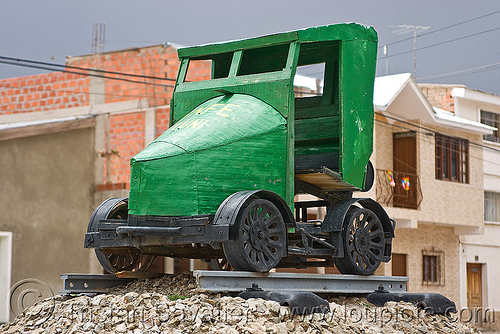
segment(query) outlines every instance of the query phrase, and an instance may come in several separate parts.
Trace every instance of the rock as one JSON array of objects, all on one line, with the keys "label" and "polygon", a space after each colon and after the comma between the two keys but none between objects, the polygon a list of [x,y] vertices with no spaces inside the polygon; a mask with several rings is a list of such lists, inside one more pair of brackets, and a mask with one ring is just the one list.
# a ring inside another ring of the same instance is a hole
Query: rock
[{"label": "rock", "polygon": [[[367,303],[364,298],[343,296],[330,300],[330,312],[326,314],[301,315],[291,314],[289,307],[281,306],[277,302],[258,299],[245,300],[222,294],[199,293],[193,289],[195,280],[189,275],[165,275],[157,279],[147,279],[130,283],[125,287],[115,289],[109,293],[91,297],[85,296],[66,298],[60,296],[39,302],[21,314],[11,323],[0,326],[0,334],[29,333],[37,334],[42,333],[99,333],[108,334],[129,333],[133,334],[152,333],[215,333],[219,334],[244,333],[360,333],[401,333],[410,334],[479,333],[474,327],[442,317],[420,313],[416,307],[407,303],[389,303],[383,308],[378,308]],[[177,300],[171,300],[172,296],[176,296]]]},{"label": "rock", "polygon": [[115,327],[115,331],[119,333],[125,333],[127,330],[126,324],[122,323],[120,324]]}]

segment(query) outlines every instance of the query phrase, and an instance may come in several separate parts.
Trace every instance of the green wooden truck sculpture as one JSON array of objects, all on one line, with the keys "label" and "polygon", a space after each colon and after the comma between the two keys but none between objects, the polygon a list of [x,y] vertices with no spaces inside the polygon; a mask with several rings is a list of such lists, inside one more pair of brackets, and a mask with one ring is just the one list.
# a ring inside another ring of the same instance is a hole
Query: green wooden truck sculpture
[{"label": "green wooden truck sculpture", "polygon": [[[218,268],[264,272],[276,267],[336,266],[341,273],[371,275],[381,263],[390,261],[394,224],[382,207],[370,198],[352,198],[353,191],[368,191],[374,179],[373,167],[369,161],[373,144],[373,91],[378,37],[373,28],[353,23],[317,27],[242,40],[179,49],[180,67],[171,102],[170,128],[131,160],[130,194],[128,199],[108,199],[93,212],[85,238],[85,247],[94,248],[101,265],[109,272],[146,270],[154,256],[205,259]],[[298,67],[315,64],[324,66],[323,93],[307,97],[294,93],[294,78]],[[190,66],[198,61],[211,61],[211,76],[209,80],[191,82],[185,79]],[[324,221],[307,221],[307,208],[327,207]],[[318,201],[294,202],[295,194],[306,193],[319,197]]]}]

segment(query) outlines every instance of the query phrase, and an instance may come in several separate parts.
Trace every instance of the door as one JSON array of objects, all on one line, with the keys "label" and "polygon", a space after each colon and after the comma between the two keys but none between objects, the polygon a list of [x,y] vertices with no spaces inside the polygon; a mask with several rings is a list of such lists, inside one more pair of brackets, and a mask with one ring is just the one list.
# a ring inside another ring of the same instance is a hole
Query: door
[{"label": "door", "polygon": [[398,254],[394,253],[393,252],[391,262],[392,260],[392,276],[407,276],[407,255],[405,254]]},{"label": "door", "polygon": [[[417,189],[416,185],[417,181],[416,175],[417,171],[416,136],[415,131],[408,131],[410,132],[394,133],[393,136],[393,159],[394,177],[395,185],[393,189],[393,206],[398,207],[416,209],[418,205],[417,198]],[[409,187],[405,188],[402,183],[407,180],[409,180]]]},{"label": "door", "polygon": [[482,307],[482,271],[481,264],[473,263],[467,263],[467,304],[469,308]]}]

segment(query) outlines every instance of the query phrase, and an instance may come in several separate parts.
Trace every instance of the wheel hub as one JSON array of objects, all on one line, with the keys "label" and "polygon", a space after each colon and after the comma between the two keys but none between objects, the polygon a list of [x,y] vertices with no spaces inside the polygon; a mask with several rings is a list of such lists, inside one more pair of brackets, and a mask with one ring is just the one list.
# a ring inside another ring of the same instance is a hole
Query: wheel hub
[{"label": "wheel hub", "polygon": [[250,228],[250,241],[252,245],[255,249],[260,251],[264,249],[266,244],[267,244],[267,240],[269,236],[269,232],[264,222],[260,220],[258,220],[254,222]]},{"label": "wheel hub", "polygon": [[369,235],[368,231],[364,228],[360,228],[355,232],[354,237],[354,245],[357,252],[362,255],[366,255],[369,249],[370,243]]}]

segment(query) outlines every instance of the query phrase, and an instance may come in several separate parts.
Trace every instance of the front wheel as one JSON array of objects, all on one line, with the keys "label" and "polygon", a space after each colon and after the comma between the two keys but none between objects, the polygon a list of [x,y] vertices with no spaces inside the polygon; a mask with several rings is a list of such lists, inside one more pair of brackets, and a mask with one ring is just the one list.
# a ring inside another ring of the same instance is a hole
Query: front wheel
[{"label": "front wheel", "polygon": [[343,224],[342,235],[342,240],[344,248],[344,257],[335,259],[335,265],[342,274],[347,274],[368,275],[373,274],[380,264],[384,254],[384,247],[385,243],[383,227],[381,221],[373,211],[363,208],[352,207],[347,213]]},{"label": "front wheel", "polygon": [[242,206],[230,233],[232,239],[223,243],[223,248],[225,256],[231,266],[236,270],[242,270],[262,272],[266,272],[275,267],[280,262],[286,246],[286,233],[284,220],[278,208],[268,200],[251,198],[246,204]]},{"label": "front wheel", "polygon": [[[114,254],[108,254],[97,248],[96,247],[95,253],[98,260],[102,267],[108,272],[112,274],[122,271],[136,271],[143,272],[147,270],[154,260],[154,256],[143,254],[140,250],[133,248],[126,249],[122,252]],[[88,232],[97,232],[99,221],[104,220],[126,220],[128,216],[128,208],[127,199],[111,198],[103,202],[94,212],[89,223]]]}]

